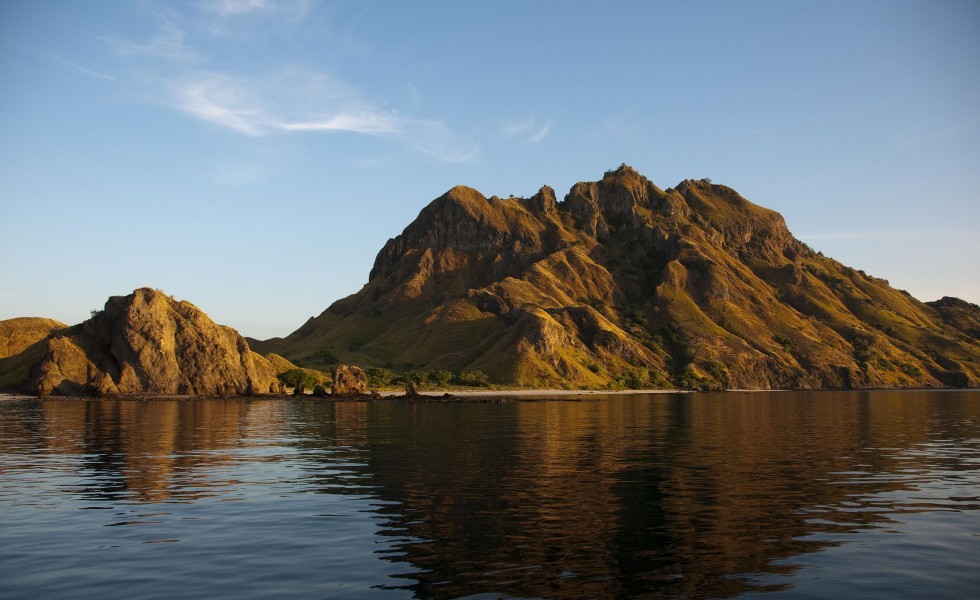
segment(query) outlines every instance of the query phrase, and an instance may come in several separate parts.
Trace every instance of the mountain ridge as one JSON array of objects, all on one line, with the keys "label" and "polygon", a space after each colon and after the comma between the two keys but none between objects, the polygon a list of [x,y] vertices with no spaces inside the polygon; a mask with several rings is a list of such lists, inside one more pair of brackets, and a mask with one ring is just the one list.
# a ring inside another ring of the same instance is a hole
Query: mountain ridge
[{"label": "mountain ridge", "polygon": [[530,387],[678,387],[700,389],[736,388],[901,387],[977,385],[980,354],[977,338],[980,308],[960,300],[925,304],[877,279],[830,259],[793,237],[779,213],[754,204],[730,188],[703,180],[687,180],[664,190],[624,164],[598,181],[576,183],[560,203],[548,185],[529,198],[486,197],[473,188],[458,185],[428,204],[401,234],[389,240],[377,255],[367,284],[358,292],[336,302],[288,336],[252,343],[264,352],[273,351],[310,366],[321,366],[326,358],[369,365],[412,368],[486,371],[498,383]]}]

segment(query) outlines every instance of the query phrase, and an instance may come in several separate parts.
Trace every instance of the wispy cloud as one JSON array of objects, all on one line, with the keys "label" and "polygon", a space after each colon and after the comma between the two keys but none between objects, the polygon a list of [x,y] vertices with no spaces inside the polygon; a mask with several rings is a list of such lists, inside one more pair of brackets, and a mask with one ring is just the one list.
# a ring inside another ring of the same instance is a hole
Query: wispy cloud
[{"label": "wispy cloud", "polygon": [[804,240],[853,240],[900,239],[932,237],[949,235],[949,232],[942,232],[926,230],[918,230],[914,231],[853,231],[831,232],[807,234],[798,235],[799,239]]},{"label": "wispy cloud", "polygon": [[256,12],[266,12],[274,9],[275,3],[270,0],[216,0],[208,2],[200,3],[200,7],[205,10],[223,16],[232,16]]},{"label": "wispy cloud", "polygon": [[68,68],[74,71],[85,75],[91,77],[115,83],[120,83],[117,78],[102,72],[97,71],[77,64],[53,53],[43,53],[47,58]]},{"label": "wispy cloud", "polygon": [[[208,36],[209,43],[235,41],[237,37],[224,35],[236,29],[230,23],[249,15],[292,28],[316,6],[315,0],[288,2],[273,0],[210,0],[193,6],[190,14],[167,6],[157,8],[153,15],[158,33],[146,42],[102,37],[114,54],[131,62],[138,70],[149,87],[145,92],[152,100],[208,123],[243,135],[255,137],[292,134],[324,134],[332,132],[349,132],[387,139],[418,152],[449,162],[470,162],[479,155],[479,146],[475,139],[458,133],[439,120],[408,116],[366,96],[353,86],[320,70],[301,66],[283,67],[259,73],[243,73],[240,69],[212,68],[213,58],[197,51],[200,45],[191,43],[188,33]],[[543,129],[526,131],[524,135],[531,141],[543,139],[551,126],[548,122]],[[419,97],[418,91],[409,85],[409,90]],[[166,66],[160,64],[159,59],[167,60]]]},{"label": "wispy cloud", "polygon": [[909,137],[905,139],[898,144],[898,149],[903,150],[921,144],[934,141],[961,134],[980,126],[980,117],[975,117],[943,129],[939,129],[914,136]]},{"label": "wispy cloud", "polygon": [[247,15],[256,15],[267,16],[272,13],[278,13],[293,18],[302,18],[308,15],[317,4],[315,0],[210,0],[197,4],[199,9],[223,18],[232,18]]},{"label": "wispy cloud", "polygon": [[530,117],[519,121],[509,121],[505,122],[501,132],[504,138],[513,139],[518,139],[526,143],[533,144],[538,143],[545,139],[550,133],[552,128],[552,120],[550,119],[541,124],[536,117]]},{"label": "wispy cloud", "polygon": [[181,78],[171,85],[170,103],[176,108],[199,119],[245,135],[260,136],[293,132],[328,132],[345,131],[392,139],[423,153],[452,162],[468,162],[476,157],[478,148],[474,140],[456,133],[439,121],[406,117],[395,111],[381,109],[363,97],[351,86],[316,71],[305,69],[291,69],[279,73],[256,76],[245,76],[227,73],[200,71]]},{"label": "wispy cloud", "polygon": [[158,18],[159,32],[147,42],[138,42],[108,37],[98,37],[107,43],[115,54],[125,57],[147,57],[174,61],[189,62],[200,60],[200,55],[185,43],[186,34],[179,26],[168,19]]}]

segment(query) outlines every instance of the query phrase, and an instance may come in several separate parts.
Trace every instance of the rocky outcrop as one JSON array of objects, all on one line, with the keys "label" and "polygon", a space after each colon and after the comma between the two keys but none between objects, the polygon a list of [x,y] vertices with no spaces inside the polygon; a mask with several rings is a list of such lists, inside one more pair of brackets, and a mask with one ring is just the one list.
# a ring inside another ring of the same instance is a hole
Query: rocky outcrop
[{"label": "rocky outcrop", "polygon": [[59,394],[64,395],[87,394],[106,395],[129,394],[184,395],[253,395],[280,389],[275,367],[265,358],[251,351],[246,341],[233,329],[216,324],[204,313],[189,303],[177,301],[157,290],[142,288],[129,295],[110,298],[104,308],[87,321],[52,334],[44,344],[42,355],[32,368],[26,391],[40,395]]},{"label": "rocky outcrop", "polygon": [[576,183],[560,203],[547,185],[529,199],[488,197],[460,185],[430,203],[400,235],[388,241],[377,256],[367,284],[360,292],[337,302],[287,337],[269,341],[267,347],[290,357],[330,356],[344,361],[406,369],[482,371],[497,382],[530,387],[677,387],[699,389],[980,385],[980,309],[955,298],[924,304],[883,281],[829,259],[793,237],[779,213],[754,204],[728,187],[705,180],[687,180],[662,190],[626,164],[596,181]]},{"label": "rocky outcrop", "polygon": [[355,366],[339,365],[332,371],[332,377],[331,396],[359,396],[367,393],[368,383],[368,379],[364,370]]}]

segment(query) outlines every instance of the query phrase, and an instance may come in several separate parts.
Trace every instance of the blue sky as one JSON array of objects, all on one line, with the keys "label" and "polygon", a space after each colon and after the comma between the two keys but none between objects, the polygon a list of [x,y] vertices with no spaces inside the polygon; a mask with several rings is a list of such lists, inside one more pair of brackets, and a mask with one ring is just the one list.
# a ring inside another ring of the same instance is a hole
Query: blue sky
[{"label": "blue sky", "polygon": [[980,3],[972,1],[663,2],[282,2],[268,0],[0,2],[0,317],[45,316],[76,324],[110,297],[147,285],[190,300],[219,321],[257,338],[284,335],[364,284],[376,253],[430,201],[458,183],[492,195],[531,195],[544,183],[563,195],[575,181],[596,179],[625,161],[665,188],[688,178],[709,177],[784,215],[793,233],[823,253],[889,281],[925,301],[951,294],[980,303]]}]

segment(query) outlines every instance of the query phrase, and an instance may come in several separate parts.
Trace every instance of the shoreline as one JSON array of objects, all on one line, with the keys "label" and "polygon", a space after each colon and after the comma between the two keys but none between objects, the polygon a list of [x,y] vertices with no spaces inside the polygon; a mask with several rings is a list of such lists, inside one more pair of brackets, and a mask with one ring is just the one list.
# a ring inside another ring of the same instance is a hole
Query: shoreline
[{"label": "shoreline", "polygon": [[783,389],[729,389],[712,391],[648,389],[638,390],[573,390],[551,389],[451,390],[427,390],[415,396],[407,396],[401,391],[396,390],[372,391],[366,394],[346,397],[342,396],[316,396],[311,393],[305,393],[301,396],[290,394],[262,394],[251,396],[230,395],[226,396],[211,396],[164,394],[136,394],[109,396],[92,396],[78,395],[66,396],[54,395],[42,397],[19,393],[0,392],[0,401],[45,400],[105,400],[148,401],[218,399],[248,401],[278,399],[313,400],[331,402],[387,402],[391,401],[441,403],[464,402],[489,403],[602,400],[609,396],[690,394],[707,393],[734,394],[759,394],[797,392],[881,392],[885,391],[902,392],[952,392],[957,391],[980,392],[980,388],[947,388],[886,388],[834,389],[828,388],[803,390]]}]

